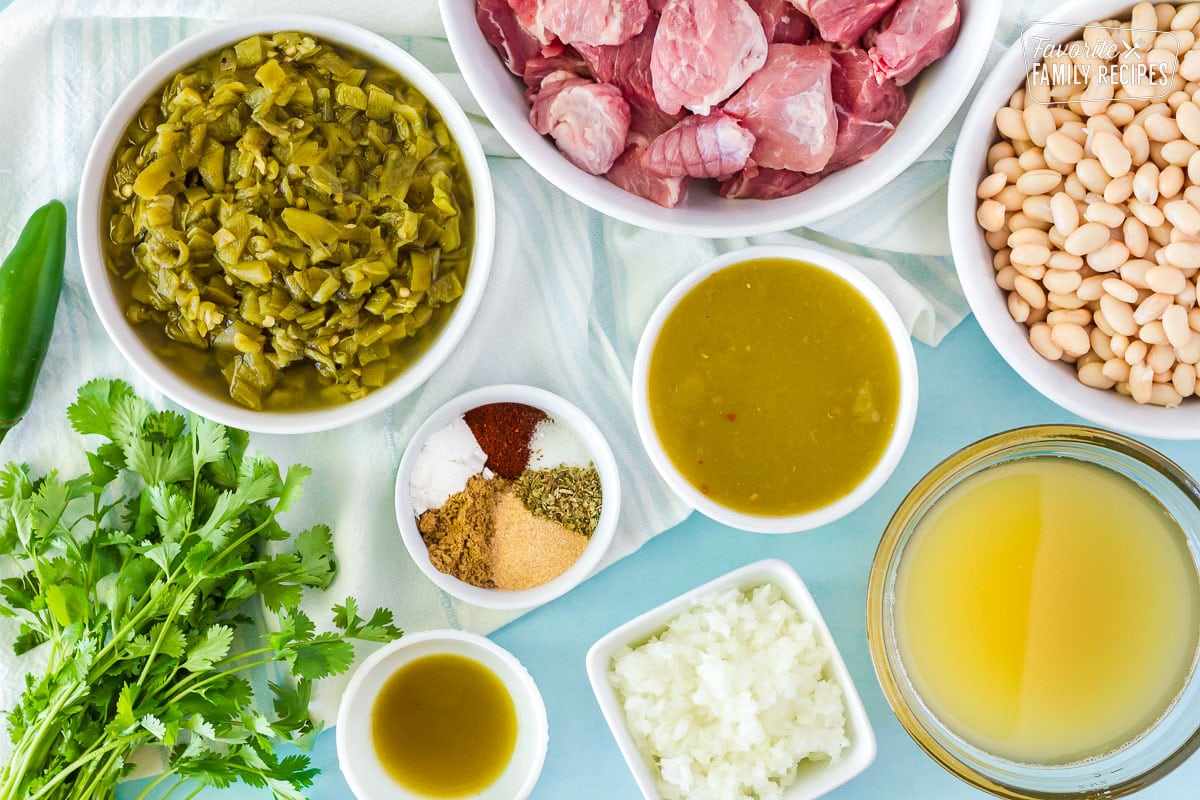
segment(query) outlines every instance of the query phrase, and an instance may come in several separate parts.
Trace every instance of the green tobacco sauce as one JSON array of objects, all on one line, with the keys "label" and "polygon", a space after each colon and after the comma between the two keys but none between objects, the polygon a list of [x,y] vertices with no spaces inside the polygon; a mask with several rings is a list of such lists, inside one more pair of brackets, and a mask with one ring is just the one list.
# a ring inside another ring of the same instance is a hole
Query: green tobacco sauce
[{"label": "green tobacco sauce", "polygon": [[764,258],[733,265],[710,276],[685,295],[666,320],[650,358],[648,389],[651,419],[668,456],[687,480],[715,502],[741,512],[771,516],[802,513],[830,504],[850,492],[880,460],[895,426],[899,404],[899,362],[884,323],[864,297],[845,280],[808,263]]}]

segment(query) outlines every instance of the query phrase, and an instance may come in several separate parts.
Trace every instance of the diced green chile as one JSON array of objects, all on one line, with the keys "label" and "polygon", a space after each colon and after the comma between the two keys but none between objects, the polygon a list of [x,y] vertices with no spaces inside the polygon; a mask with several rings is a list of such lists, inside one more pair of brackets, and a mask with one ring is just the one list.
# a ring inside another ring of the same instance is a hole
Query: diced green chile
[{"label": "diced green chile", "polygon": [[473,198],[461,154],[433,106],[399,76],[351,52],[342,52],[301,32],[250,37],[208,57],[173,77],[142,109],[127,130],[111,164],[106,203],[108,265],[126,303],[126,316],[160,353],[192,365],[196,359],[174,348],[200,349],[209,363],[208,378],[241,404],[254,409],[328,405],[361,397],[403,370],[464,291],[473,236]]}]

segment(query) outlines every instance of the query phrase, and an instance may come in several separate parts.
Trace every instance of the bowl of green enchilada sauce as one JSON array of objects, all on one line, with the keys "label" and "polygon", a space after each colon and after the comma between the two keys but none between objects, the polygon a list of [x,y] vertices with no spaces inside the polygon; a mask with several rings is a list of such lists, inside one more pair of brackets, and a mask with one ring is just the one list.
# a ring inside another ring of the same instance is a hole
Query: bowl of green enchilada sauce
[{"label": "bowl of green enchilada sauce", "polygon": [[93,145],[80,198],[80,244],[89,291],[106,328],[127,358],[174,401],[221,422],[263,432],[301,432],[340,426],[392,404],[427,379],[453,350],[480,301],[490,264],[494,226],[491,185],[481,148],[460,108],[427,70],[394,44],[353,26],[323,18],[290,16],[234,22],[183,42],[146,69],[115,105]]}]

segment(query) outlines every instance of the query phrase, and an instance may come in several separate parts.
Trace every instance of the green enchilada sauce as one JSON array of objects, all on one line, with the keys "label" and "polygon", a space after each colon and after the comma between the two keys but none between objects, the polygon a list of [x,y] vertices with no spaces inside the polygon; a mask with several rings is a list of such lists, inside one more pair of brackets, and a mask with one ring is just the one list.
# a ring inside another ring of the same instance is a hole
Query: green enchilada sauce
[{"label": "green enchilada sauce", "polygon": [[881,459],[896,424],[900,394],[899,361],[885,325],[868,301],[845,280],[811,264],[781,259],[762,259],[736,264],[711,275],[684,296],[666,320],[650,357],[648,396],[652,423],[671,461],[692,485],[717,503],[744,513],[775,516],[803,513],[830,504],[850,492]]}]

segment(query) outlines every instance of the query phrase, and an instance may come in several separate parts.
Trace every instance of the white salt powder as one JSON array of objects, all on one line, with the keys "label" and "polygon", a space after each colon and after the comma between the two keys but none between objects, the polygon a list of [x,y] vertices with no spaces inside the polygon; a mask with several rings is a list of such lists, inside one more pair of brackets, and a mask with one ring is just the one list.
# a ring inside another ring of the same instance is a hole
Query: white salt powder
[{"label": "white salt powder", "polygon": [[588,449],[571,428],[548,417],[536,426],[530,442],[530,456],[528,469],[546,469],[563,465],[567,466],[588,467],[593,460]]},{"label": "white salt powder", "polygon": [[[484,465],[487,458],[466,422],[460,417],[435,432],[427,439],[413,467],[410,484],[410,490],[414,513],[418,516],[428,510],[442,507],[449,497],[465,489],[469,478],[484,471]],[[490,477],[490,471],[485,473],[485,477]]]}]

